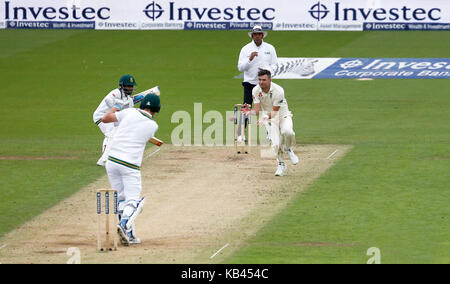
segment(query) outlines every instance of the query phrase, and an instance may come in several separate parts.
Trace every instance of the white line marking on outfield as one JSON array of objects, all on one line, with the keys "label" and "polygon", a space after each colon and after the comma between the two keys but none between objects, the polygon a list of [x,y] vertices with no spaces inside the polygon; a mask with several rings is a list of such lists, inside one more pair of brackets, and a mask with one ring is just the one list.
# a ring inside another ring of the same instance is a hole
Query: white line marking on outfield
[{"label": "white line marking on outfield", "polygon": [[338,150],[337,148],[334,152],[329,155],[326,159],[330,159],[332,156],[338,152]]},{"label": "white line marking on outfield", "polygon": [[221,248],[215,253],[209,258],[211,259],[215,257],[215,256],[228,246],[229,246],[229,243],[228,243]]},{"label": "white line marking on outfield", "polygon": [[148,158],[155,154],[161,150],[160,146],[158,149],[146,156],[146,158]]}]

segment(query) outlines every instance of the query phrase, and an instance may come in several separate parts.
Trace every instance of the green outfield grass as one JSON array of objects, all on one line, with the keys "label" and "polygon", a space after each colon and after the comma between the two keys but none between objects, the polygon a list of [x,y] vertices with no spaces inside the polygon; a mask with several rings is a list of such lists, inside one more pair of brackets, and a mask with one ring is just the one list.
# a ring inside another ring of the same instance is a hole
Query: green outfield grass
[{"label": "green outfield grass", "polygon": [[[290,108],[293,112],[296,136],[298,144],[354,144],[353,150],[305,191],[297,196],[287,208],[225,262],[230,263],[364,263],[370,258],[365,254],[369,247],[379,247],[382,263],[450,263],[449,244],[450,126],[450,80],[277,80],[285,89]],[[0,162],[0,235],[4,234],[88,184],[105,173],[104,169],[94,165],[100,154],[102,135],[92,120],[92,114],[103,97],[116,86],[120,76],[128,72],[135,76],[141,91],[159,84],[162,94],[162,112],[157,118],[160,127],[157,136],[170,143],[170,132],[176,125],[170,122],[171,114],[181,109],[192,113],[194,102],[203,102],[203,110],[232,111],[231,106],[242,100],[242,88],[238,79],[237,59],[240,48],[250,40],[245,31],[221,32],[213,31],[50,31],[0,30],[1,113],[0,156],[11,158]],[[270,32],[267,41],[275,45],[279,57],[448,57],[449,32]],[[44,157],[56,159],[41,160],[35,158]]]}]

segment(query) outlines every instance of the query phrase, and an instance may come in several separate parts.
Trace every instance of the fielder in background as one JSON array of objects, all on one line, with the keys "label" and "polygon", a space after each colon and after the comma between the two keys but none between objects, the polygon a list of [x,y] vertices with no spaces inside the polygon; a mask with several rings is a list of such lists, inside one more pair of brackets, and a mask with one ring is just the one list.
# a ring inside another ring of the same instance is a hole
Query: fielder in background
[{"label": "fielder in background", "polygon": [[277,156],[278,165],[275,174],[277,176],[283,176],[287,168],[284,158],[284,153],[288,154],[292,164],[295,165],[300,161],[292,149],[295,144],[295,135],[293,128],[292,113],[289,111],[283,88],[277,84],[272,82],[271,73],[269,68],[262,67],[258,74],[259,84],[253,88],[252,92],[254,105],[253,110],[244,110],[244,115],[259,115],[260,109],[266,113],[258,120],[258,126],[264,125],[268,121],[270,121],[270,135],[271,145],[273,150]]},{"label": "fielder in background", "polygon": [[[253,102],[252,93],[253,88],[258,84],[258,77],[257,75],[260,67],[276,65],[278,60],[276,51],[273,45],[265,42],[262,40],[267,36],[267,32],[262,30],[262,26],[255,25],[252,30],[248,34],[253,40],[242,48],[239,55],[238,65],[238,69],[240,72],[244,72],[244,79],[242,83],[244,90],[243,104],[247,104],[251,106]],[[241,142],[244,137],[238,137],[238,141]],[[247,118],[245,121],[245,128],[247,125]],[[241,133],[240,126],[237,133]],[[267,129],[270,125],[265,125]]]},{"label": "fielder in background", "polygon": [[[103,99],[93,114],[93,118],[94,122],[100,129],[105,136],[102,145],[102,155],[96,164],[100,166],[105,166],[110,148],[110,143],[112,142],[116,128],[116,123],[104,123],[100,120],[111,108],[115,107],[119,110],[128,108],[132,108],[143,99],[144,95],[141,94],[133,95],[137,86],[135,78],[131,75],[126,74],[119,79],[119,87],[113,90],[107,95]],[[155,87],[155,92],[159,91],[159,87]]]},{"label": "fielder in background", "polygon": [[119,111],[119,107],[114,107],[102,117],[102,123],[117,123],[118,125],[106,164],[106,169],[111,187],[118,191],[118,210],[119,222],[117,226],[117,230],[122,244],[126,245],[141,243],[140,239],[136,237],[134,223],[135,219],[142,211],[146,197],[140,198],[142,187],[140,169],[146,144],[155,134],[158,129],[158,125],[153,119],[154,115],[160,111],[161,106],[159,97],[155,94],[148,94],[143,98],[139,109],[135,108],[130,108]]}]

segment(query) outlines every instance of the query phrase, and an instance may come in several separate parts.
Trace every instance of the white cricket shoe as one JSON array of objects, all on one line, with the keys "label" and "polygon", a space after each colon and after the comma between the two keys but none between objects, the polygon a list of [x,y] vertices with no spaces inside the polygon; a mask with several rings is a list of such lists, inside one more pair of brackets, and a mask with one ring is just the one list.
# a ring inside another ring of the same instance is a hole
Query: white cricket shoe
[{"label": "white cricket shoe", "polygon": [[135,229],[133,224],[131,228],[129,231],[129,243],[130,245],[135,244],[140,244],[141,242],[140,237],[139,239],[136,235]]},{"label": "white cricket shoe", "polygon": [[140,239],[136,237],[133,237],[129,239],[129,243],[130,245],[137,244],[141,244],[141,240]]},{"label": "white cricket shoe", "polygon": [[131,233],[127,232],[126,226],[127,220],[123,219],[118,223],[117,228],[117,232],[119,236],[121,244],[125,246],[129,246],[130,242],[130,234]]},{"label": "white cricket shoe", "polygon": [[99,166],[105,167],[106,161],[105,161],[101,159],[99,159],[96,164]]},{"label": "white cricket shoe", "polygon": [[287,167],[285,163],[283,162],[279,162],[278,166],[277,167],[277,171],[275,172],[275,176],[283,176],[285,172],[287,169]]},{"label": "white cricket shoe", "polygon": [[299,159],[295,154],[292,149],[289,149],[285,151],[287,153],[292,164],[294,165],[298,164],[299,160]]},{"label": "white cricket shoe", "polygon": [[134,225],[132,229],[128,229],[126,228],[127,226],[128,220],[122,219],[117,226],[117,231],[122,245],[127,246],[135,244],[140,244],[141,240],[137,237],[136,236],[134,230]]}]

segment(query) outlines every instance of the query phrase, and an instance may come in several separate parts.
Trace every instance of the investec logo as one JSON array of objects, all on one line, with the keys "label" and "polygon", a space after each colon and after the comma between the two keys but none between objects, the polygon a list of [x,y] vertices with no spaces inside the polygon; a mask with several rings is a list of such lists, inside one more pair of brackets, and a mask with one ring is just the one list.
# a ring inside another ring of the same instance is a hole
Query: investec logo
[{"label": "investec logo", "polygon": [[239,5],[234,7],[219,8],[215,7],[177,7],[174,2],[168,2],[168,8],[154,1],[148,4],[143,10],[143,12],[146,16],[154,21],[159,18],[164,14],[167,14],[169,20],[189,21],[195,20],[212,21],[220,21],[218,20],[227,21],[273,21],[275,18],[275,8],[270,7],[246,8]]},{"label": "investec logo", "polygon": [[5,4],[3,13],[5,16],[5,20],[45,20],[93,20],[97,19],[106,20],[110,18],[110,8],[106,7],[101,7],[96,9],[92,7],[82,7],[74,4],[60,7],[46,6],[48,7],[40,6],[14,6],[14,4],[9,1],[5,1],[4,4]]},{"label": "investec logo", "polygon": [[310,11],[308,11],[312,18],[318,21],[326,19],[326,20],[343,21],[362,21],[366,20],[381,21],[415,21],[413,22],[422,21],[440,21],[442,12],[440,8],[413,8],[406,6],[397,7],[388,9],[380,7],[345,7],[345,2],[336,2],[328,7],[320,1],[311,6]]},{"label": "investec logo", "polygon": [[425,60],[409,59],[398,59],[394,60],[384,59],[379,59],[371,60],[365,63],[362,60],[356,59],[341,63],[340,67],[345,70],[350,69],[373,70],[420,70],[424,69],[431,70],[450,70],[450,62],[446,59],[429,61]]}]

